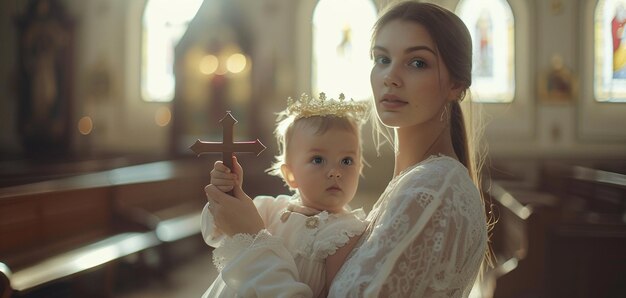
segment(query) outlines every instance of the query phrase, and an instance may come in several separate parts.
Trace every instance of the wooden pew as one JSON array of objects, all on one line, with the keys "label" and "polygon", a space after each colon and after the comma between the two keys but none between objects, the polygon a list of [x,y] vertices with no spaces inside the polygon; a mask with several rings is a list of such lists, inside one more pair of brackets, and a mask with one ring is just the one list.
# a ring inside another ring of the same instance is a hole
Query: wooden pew
[{"label": "wooden pew", "polygon": [[546,284],[549,297],[570,297],[574,298],[593,297],[626,297],[626,227],[617,225],[593,224],[562,224],[555,227],[550,231],[546,247]]},{"label": "wooden pew", "polygon": [[99,158],[83,159],[71,159],[50,161],[34,160],[14,160],[0,161],[0,188],[53,180],[85,174],[105,171],[113,169],[154,162],[159,161],[156,157],[138,156],[118,157],[104,156]]},{"label": "wooden pew", "polygon": [[199,214],[204,203],[203,189],[208,175],[203,165],[194,160],[180,160],[153,163],[82,175],[49,181],[0,189],[0,269],[0,283],[2,295],[25,293],[54,281],[65,279],[135,253],[194,235],[199,232]]},{"label": "wooden pew", "polygon": [[544,170],[546,180],[552,181],[551,190],[564,198],[562,205],[560,221],[549,229],[546,246],[546,281],[548,296],[553,297],[626,297],[626,175],[577,165],[550,164]]},{"label": "wooden pew", "polygon": [[495,217],[497,221],[492,232],[491,243],[495,259],[494,267],[485,274],[481,293],[483,298],[494,297],[518,297],[525,295],[532,297],[542,292],[542,274],[543,250],[546,220],[552,217],[556,198],[549,194],[528,189],[510,181],[492,181],[491,184],[485,186],[484,190],[494,206]]},{"label": "wooden pew", "polygon": [[[496,268],[487,274],[492,276],[493,292],[485,297],[626,297],[626,268],[624,234],[626,230],[626,193],[624,173],[611,172],[610,169],[625,170],[624,161],[614,160],[552,160],[530,159],[526,160],[499,160],[496,168],[500,169],[495,183],[503,189],[485,187],[497,207],[499,220],[495,226],[492,240],[497,259]],[[514,205],[529,207],[532,212],[525,220],[521,218]],[[505,205],[508,195],[515,200],[512,208]]]},{"label": "wooden pew", "polygon": [[626,215],[626,175],[592,168],[584,166],[554,163],[547,163],[542,170],[545,182],[543,188],[556,194],[564,199],[563,204],[564,209],[563,220],[567,222],[571,221],[576,222],[581,221],[602,224],[622,224]]}]

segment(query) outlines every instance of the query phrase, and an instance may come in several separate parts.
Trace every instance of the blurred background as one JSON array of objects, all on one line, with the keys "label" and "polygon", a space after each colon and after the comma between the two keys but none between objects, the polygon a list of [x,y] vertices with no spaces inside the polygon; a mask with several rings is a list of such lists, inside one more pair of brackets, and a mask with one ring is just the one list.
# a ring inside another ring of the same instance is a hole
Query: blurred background
[{"label": "blurred background", "polygon": [[[203,188],[208,182],[208,172],[221,154],[196,156],[189,148],[197,139],[219,142],[223,139],[220,120],[229,110],[238,121],[234,126],[234,141],[260,140],[268,148],[260,154],[237,153],[245,171],[245,188],[250,195],[287,193],[282,181],[265,174],[277,151],[273,133],[275,113],[285,108],[286,98],[322,92],[334,99],[341,93],[355,100],[371,101],[369,48],[372,27],[380,10],[395,0],[85,0],[1,0],[0,5],[0,273],[0,297],[199,297],[216,276],[209,249],[199,235],[199,213],[205,202]],[[626,297],[626,57],[626,43],[622,45],[626,20],[626,0],[433,0],[462,17],[472,35],[474,60],[471,100],[463,101],[468,122],[484,127],[482,142],[486,151],[483,191],[496,223],[491,240],[497,260],[473,293],[475,297]],[[369,211],[393,173],[393,153],[388,145],[377,152],[367,124],[363,130],[366,166],[353,206]]]}]

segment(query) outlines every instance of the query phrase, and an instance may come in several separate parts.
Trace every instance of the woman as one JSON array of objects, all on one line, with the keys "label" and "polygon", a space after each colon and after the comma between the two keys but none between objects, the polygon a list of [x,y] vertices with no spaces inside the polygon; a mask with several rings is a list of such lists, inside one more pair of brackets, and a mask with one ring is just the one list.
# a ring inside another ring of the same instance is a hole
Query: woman
[{"label": "woman", "polygon": [[[385,127],[393,129],[393,141],[396,150],[394,176],[368,216],[370,224],[335,278],[329,291],[329,297],[467,297],[479,272],[487,250],[487,224],[484,205],[480,194],[472,149],[469,145],[460,103],[471,83],[471,37],[463,22],[451,12],[432,4],[403,1],[384,13],[375,25],[372,50],[374,64],[371,74],[371,82],[378,119]],[[298,273],[290,256],[279,241],[266,231],[251,201],[239,189],[235,191],[236,200],[210,185],[205,189],[219,228],[227,234],[242,239],[241,247],[232,252],[238,256],[221,271],[225,281],[238,287],[240,296],[279,297],[311,297],[310,289],[298,281]]]}]

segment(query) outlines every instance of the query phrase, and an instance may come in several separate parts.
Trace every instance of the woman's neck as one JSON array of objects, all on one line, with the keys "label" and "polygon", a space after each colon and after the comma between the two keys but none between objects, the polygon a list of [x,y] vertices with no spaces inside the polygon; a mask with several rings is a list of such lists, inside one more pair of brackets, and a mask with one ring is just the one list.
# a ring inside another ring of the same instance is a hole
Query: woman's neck
[{"label": "woman's neck", "polygon": [[435,154],[442,154],[457,159],[452,143],[451,139],[449,126],[446,127],[438,123],[426,128],[422,125],[395,129],[397,144],[397,150],[395,160],[394,176],[396,176],[409,167],[418,163]]}]

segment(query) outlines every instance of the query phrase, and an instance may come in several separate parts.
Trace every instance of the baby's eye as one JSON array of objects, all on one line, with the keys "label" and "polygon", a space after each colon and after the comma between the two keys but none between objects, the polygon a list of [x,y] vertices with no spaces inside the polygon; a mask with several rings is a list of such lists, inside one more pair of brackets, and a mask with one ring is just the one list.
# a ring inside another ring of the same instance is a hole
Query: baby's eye
[{"label": "baby's eye", "polygon": [[388,57],[381,55],[379,55],[374,57],[374,63],[377,64],[388,64],[390,63],[390,59]]},{"label": "baby's eye", "polygon": [[414,67],[417,68],[425,68],[427,66],[425,62],[421,60],[417,59],[413,59],[409,64],[409,65]]},{"label": "baby's eye", "polygon": [[343,159],[342,159],[341,163],[344,165],[348,165],[348,166],[353,164],[354,162],[352,158],[348,157],[347,157]]},{"label": "baby's eye", "polygon": [[320,164],[324,162],[323,158],[319,156],[316,156],[312,158],[311,162],[314,164]]}]

